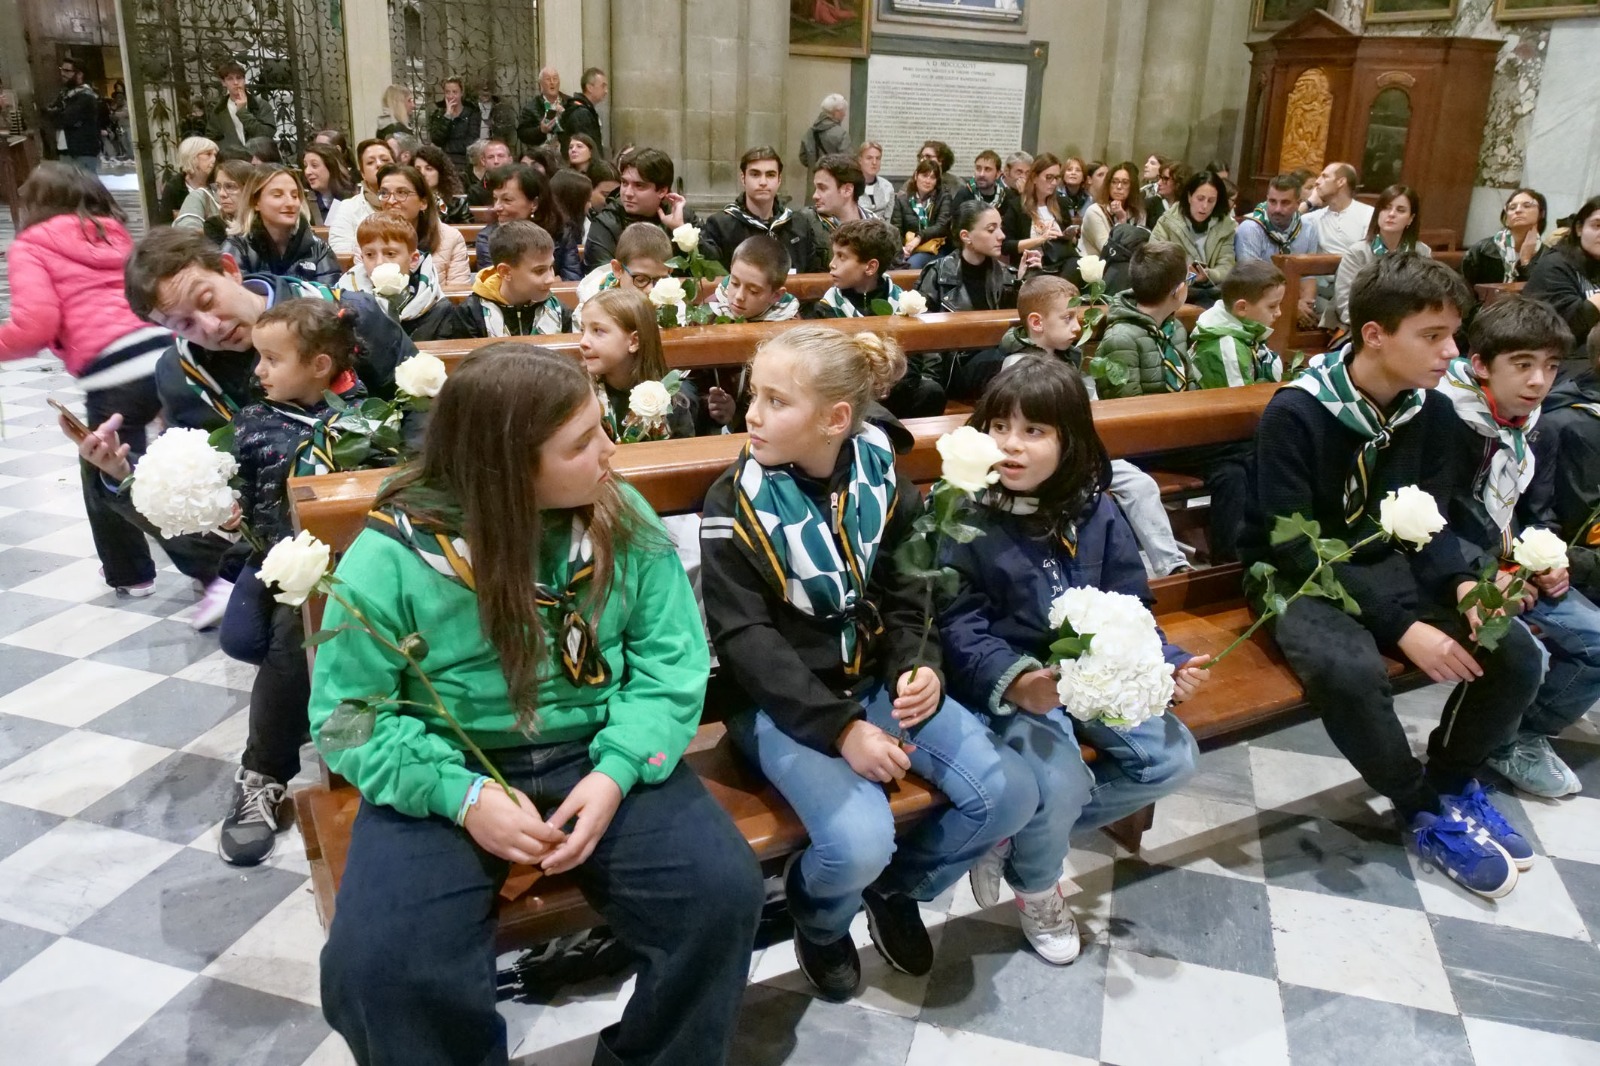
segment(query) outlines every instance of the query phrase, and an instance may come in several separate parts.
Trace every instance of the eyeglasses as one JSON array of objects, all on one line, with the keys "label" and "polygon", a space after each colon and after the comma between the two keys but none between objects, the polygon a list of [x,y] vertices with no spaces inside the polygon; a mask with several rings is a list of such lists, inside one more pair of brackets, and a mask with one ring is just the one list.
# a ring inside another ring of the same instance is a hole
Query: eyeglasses
[{"label": "eyeglasses", "polygon": [[409,189],[401,190],[379,190],[378,199],[385,202],[402,202],[409,199],[413,199],[417,196],[414,191]]},{"label": "eyeglasses", "polygon": [[670,273],[665,273],[659,276],[654,276],[644,272],[637,272],[624,265],[623,271],[634,283],[636,287],[643,288],[649,287],[669,277]]}]

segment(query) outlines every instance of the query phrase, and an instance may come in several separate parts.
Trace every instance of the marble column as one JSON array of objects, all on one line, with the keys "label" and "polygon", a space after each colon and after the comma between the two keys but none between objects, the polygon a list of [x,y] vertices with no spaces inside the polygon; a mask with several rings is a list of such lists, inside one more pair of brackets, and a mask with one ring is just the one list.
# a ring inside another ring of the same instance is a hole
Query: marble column
[{"label": "marble column", "polygon": [[729,200],[737,190],[737,159],[748,146],[779,143],[784,123],[783,80],[787,50],[788,4],[773,0],[612,0],[610,11],[610,50],[612,98],[612,137],[615,145],[651,145],[671,154],[684,192],[693,202],[711,204]]},{"label": "marble column", "polygon": [[[383,108],[382,95],[393,79],[387,1],[383,0],[344,0],[345,40],[347,55],[352,146],[376,131],[377,117]],[[418,116],[425,116],[432,102],[425,95],[417,100]]]},{"label": "marble column", "polygon": [[1150,0],[1146,20],[1144,55],[1133,154],[1141,157],[1152,151],[1187,160],[1191,130],[1198,112],[1200,91],[1208,75],[1206,65],[1213,5],[1189,0]]},{"label": "marble column", "polygon": [[1149,0],[1125,0],[1110,6],[1106,20],[1101,103],[1094,142],[1088,154],[1097,155],[1113,164],[1150,151],[1133,142],[1139,108],[1139,95],[1142,76]]}]

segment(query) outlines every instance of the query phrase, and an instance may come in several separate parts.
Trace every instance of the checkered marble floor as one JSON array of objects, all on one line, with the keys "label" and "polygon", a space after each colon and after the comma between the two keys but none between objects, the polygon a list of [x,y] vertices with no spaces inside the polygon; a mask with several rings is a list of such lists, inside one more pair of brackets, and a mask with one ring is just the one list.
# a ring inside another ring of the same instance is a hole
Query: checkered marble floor
[{"label": "checkered marble floor", "polygon": [[[934,972],[914,979],[887,969],[857,926],[867,976],[860,996],[844,1006],[811,997],[786,942],[756,956],[733,1063],[910,1066],[1005,1062],[1012,1066],[1346,1065],[1600,1066],[1600,726],[1591,718],[1557,745],[1588,786],[1585,795],[1560,802],[1504,799],[1503,810],[1536,841],[1541,857],[1511,897],[1495,905],[1464,895],[1408,858],[1381,808],[1313,722],[1207,753],[1190,788],[1165,802],[1137,858],[1098,835],[1084,838],[1067,863],[1089,944],[1074,966],[1053,969],[1024,950],[1011,905],[978,911],[964,883],[924,909],[938,950]],[[220,863],[213,843],[244,737],[249,670],[222,657],[214,637],[188,628],[194,588],[168,569],[149,600],[118,599],[99,581],[70,447],[55,430],[44,398],[77,396],[53,360],[35,359],[0,369],[6,433],[0,440],[0,1046],[8,1063],[348,1063],[318,1012],[317,956],[321,943],[298,834],[290,830],[269,866],[241,871]],[[589,1063],[596,1031],[619,1016],[633,982],[608,979],[566,989],[551,1003],[502,1002],[515,1058],[552,1066]],[[1443,702],[1437,689],[1401,698],[1406,728],[1419,744]]]}]

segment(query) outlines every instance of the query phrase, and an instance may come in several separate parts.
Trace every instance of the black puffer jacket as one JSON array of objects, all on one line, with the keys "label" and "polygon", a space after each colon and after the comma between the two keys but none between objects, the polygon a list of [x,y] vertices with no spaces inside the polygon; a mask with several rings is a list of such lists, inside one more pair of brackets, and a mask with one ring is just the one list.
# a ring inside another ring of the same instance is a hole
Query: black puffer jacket
[{"label": "black puffer jacket", "polygon": [[812,233],[798,213],[788,208],[778,208],[770,222],[764,222],[751,214],[746,207],[745,197],[741,195],[736,201],[705,220],[702,230],[701,254],[720,263],[725,267],[729,266],[738,245],[751,236],[769,235],[783,244],[789,256],[791,270],[799,272],[808,270],[814,255]]},{"label": "black puffer jacket", "polygon": [[[670,240],[671,229],[654,216],[644,217],[632,217],[627,214],[620,200],[611,200],[589,215],[591,221],[588,239],[583,251],[583,261],[589,270],[607,264],[614,256],[616,244],[622,231],[629,225],[636,222],[652,223],[660,227]],[[684,206],[684,224],[699,225],[699,218],[692,209]]]},{"label": "black puffer jacket", "polygon": [[248,235],[230,235],[223,244],[223,252],[233,256],[243,274],[263,274],[294,277],[327,285],[335,284],[343,272],[334,253],[327,242],[313,233],[309,223],[303,219],[289,238],[285,249],[278,252],[258,218]]}]

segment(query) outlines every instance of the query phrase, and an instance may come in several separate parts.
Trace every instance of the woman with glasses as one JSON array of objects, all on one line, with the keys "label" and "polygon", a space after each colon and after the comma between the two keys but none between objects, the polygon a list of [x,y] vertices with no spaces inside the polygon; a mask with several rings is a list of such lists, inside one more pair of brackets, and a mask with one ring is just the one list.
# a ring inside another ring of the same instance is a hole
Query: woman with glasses
[{"label": "woman with glasses", "polygon": [[1129,223],[1142,227],[1146,225],[1145,206],[1137,184],[1137,172],[1132,162],[1123,162],[1110,169],[1102,185],[1096,190],[1093,201],[1085,211],[1078,248],[1080,256],[1101,256],[1112,231],[1118,224]]},{"label": "woman with glasses", "polygon": [[423,254],[432,256],[442,285],[446,290],[465,289],[471,285],[472,277],[465,240],[456,228],[440,220],[436,201],[422,175],[414,166],[390,164],[379,171],[379,195],[381,209],[398,214],[416,226],[418,250]]}]

